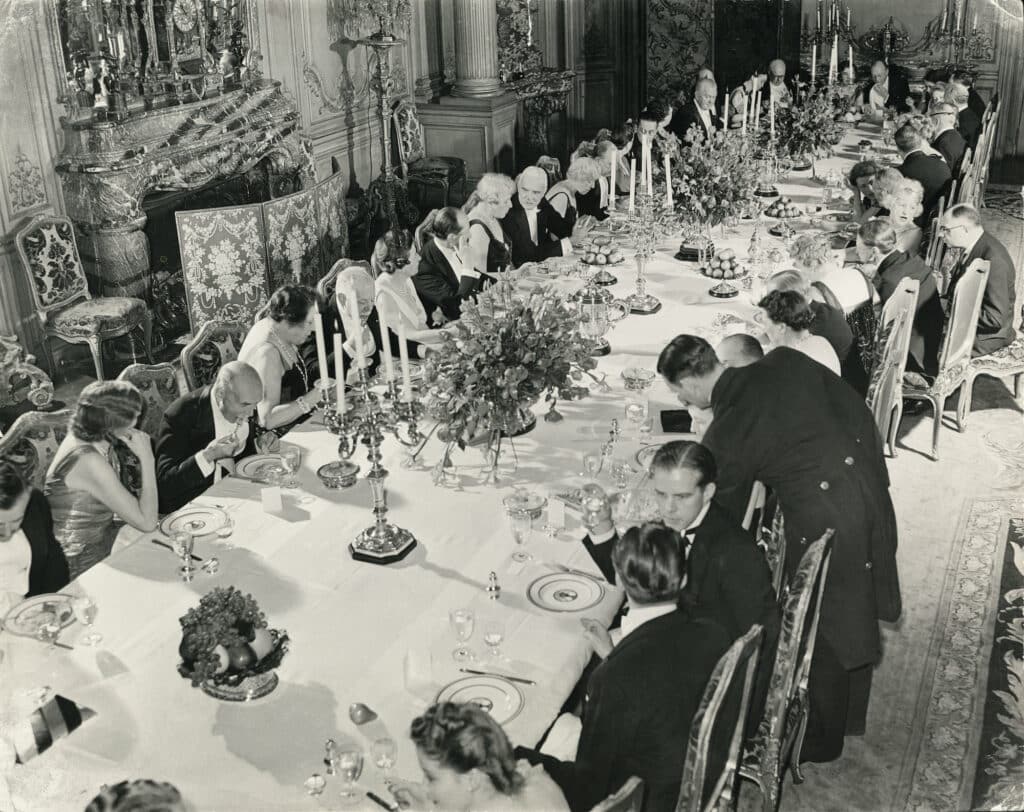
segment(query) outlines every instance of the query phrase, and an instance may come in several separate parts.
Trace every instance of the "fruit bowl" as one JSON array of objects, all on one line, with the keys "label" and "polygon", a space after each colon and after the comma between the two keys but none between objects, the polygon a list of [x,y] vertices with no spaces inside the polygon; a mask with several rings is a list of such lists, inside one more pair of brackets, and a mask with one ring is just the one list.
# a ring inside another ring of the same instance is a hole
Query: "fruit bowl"
[{"label": "fruit bowl", "polygon": [[621,264],[624,260],[622,253],[614,243],[611,237],[601,235],[592,237],[580,250],[581,261],[588,265],[614,265]]},{"label": "fruit bowl", "polygon": [[[247,701],[265,696],[274,690],[278,682],[276,671],[288,650],[289,637],[285,632],[273,629],[266,629],[270,636],[270,650],[257,660],[253,651],[251,661],[248,657],[242,660],[246,665],[236,667],[230,664],[224,672],[206,678],[200,684],[201,689],[209,696],[228,701]],[[189,664],[184,661],[179,664],[179,673],[188,678],[192,676]],[[251,645],[245,647],[252,649]]]},{"label": "fruit bowl", "polygon": [[749,269],[738,265],[730,268],[715,268],[708,266],[701,266],[699,270],[701,274],[709,278],[728,281],[742,279],[749,275]]},{"label": "fruit bowl", "polygon": [[767,207],[765,211],[766,216],[778,219],[789,219],[803,216],[803,211],[793,203],[792,199],[784,196],[779,198]]}]

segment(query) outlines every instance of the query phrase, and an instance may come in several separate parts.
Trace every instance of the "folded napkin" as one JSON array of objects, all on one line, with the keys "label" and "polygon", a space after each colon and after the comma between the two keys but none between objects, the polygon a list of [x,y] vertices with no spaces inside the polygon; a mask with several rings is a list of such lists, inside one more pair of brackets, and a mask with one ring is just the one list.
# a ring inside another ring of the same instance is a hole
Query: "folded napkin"
[{"label": "folded napkin", "polygon": [[571,761],[575,760],[582,728],[581,718],[573,714],[565,713],[558,717],[550,729],[540,750],[544,754],[558,759],[562,761]]},{"label": "folded napkin", "polygon": [[84,722],[96,715],[92,709],[82,706],[60,695],[56,696],[32,712],[26,720],[15,725],[11,736],[16,754],[16,763],[23,764],[50,748],[54,742],[76,730]]}]

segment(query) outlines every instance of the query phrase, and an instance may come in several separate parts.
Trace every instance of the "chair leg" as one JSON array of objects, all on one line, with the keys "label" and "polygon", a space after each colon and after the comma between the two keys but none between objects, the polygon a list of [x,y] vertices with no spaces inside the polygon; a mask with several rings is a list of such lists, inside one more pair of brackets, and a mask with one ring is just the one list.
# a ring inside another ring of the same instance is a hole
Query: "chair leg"
[{"label": "chair leg", "polygon": [[88,340],[88,345],[91,352],[98,381],[104,381],[104,376],[102,363],[101,340],[96,336],[91,336]]},{"label": "chair leg", "polygon": [[893,459],[897,456],[896,445],[896,440],[902,419],[903,407],[903,401],[901,397],[896,400],[890,421],[886,441],[889,447],[890,455]]},{"label": "chair leg", "polygon": [[930,401],[933,407],[934,416],[933,423],[933,432],[931,458],[935,461],[939,460],[937,451],[942,420],[942,408],[944,399],[937,397],[931,397]]},{"label": "chair leg", "polygon": [[801,715],[799,727],[790,756],[790,767],[794,784],[799,784],[803,783],[805,779],[800,766],[800,760],[802,748],[807,726],[808,714],[806,707]]},{"label": "chair leg", "polygon": [[956,416],[957,424],[957,428],[960,433],[965,432],[968,414],[970,410],[969,401],[971,397],[970,391],[973,383],[973,379],[963,381],[960,387],[959,392]]}]

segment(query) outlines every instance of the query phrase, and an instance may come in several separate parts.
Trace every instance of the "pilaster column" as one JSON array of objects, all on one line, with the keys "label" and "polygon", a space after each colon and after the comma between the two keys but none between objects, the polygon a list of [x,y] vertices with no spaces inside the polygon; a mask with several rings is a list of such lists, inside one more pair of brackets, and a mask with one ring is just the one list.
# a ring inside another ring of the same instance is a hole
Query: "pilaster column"
[{"label": "pilaster column", "polygon": [[452,93],[456,96],[475,98],[498,96],[504,92],[498,79],[497,24],[496,0],[455,0],[456,74],[456,81]]}]

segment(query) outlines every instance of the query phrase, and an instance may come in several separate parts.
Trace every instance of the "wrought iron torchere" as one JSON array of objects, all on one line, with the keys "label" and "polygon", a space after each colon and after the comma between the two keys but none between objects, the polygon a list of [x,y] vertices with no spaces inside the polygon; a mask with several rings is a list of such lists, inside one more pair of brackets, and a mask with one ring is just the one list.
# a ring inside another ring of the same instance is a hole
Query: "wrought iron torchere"
[{"label": "wrought iron torchere", "polygon": [[[325,484],[338,483],[333,487],[343,487],[354,482],[356,469],[349,460],[360,442],[366,446],[371,467],[366,476],[373,494],[375,523],[361,532],[349,546],[350,553],[355,560],[386,564],[402,560],[417,544],[412,533],[387,521],[387,505],[385,481],[389,473],[381,464],[381,446],[388,433],[408,448],[418,446],[424,438],[417,429],[417,421],[424,411],[419,402],[400,400],[395,382],[390,383],[388,392],[381,397],[371,391],[365,368],[359,370],[359,379],[344,414],[339,412],[336,405],[325,409],[324,422],[329,431],[339,436],[339,461],[322,466],[318,474]],[[401,423],[406,425],[404,437],[401,430]]]},{"label": "wrought iron torchere", "polygon": [[376,56],[377,67],[376,76],[372,84],[378,98],[382,143],[382,172],[380,181],[383,185],[383,192],[387,216],[391,229],[400,228],[395,205],[395,186],[398,182],[391,158],[391,129],[390,124],[392,97],[395,86],[391,60],[391,51],[394,47],[405,44],[405,40],[391,36],[378,34],[358,41],[359,43],[372,48]]}]

